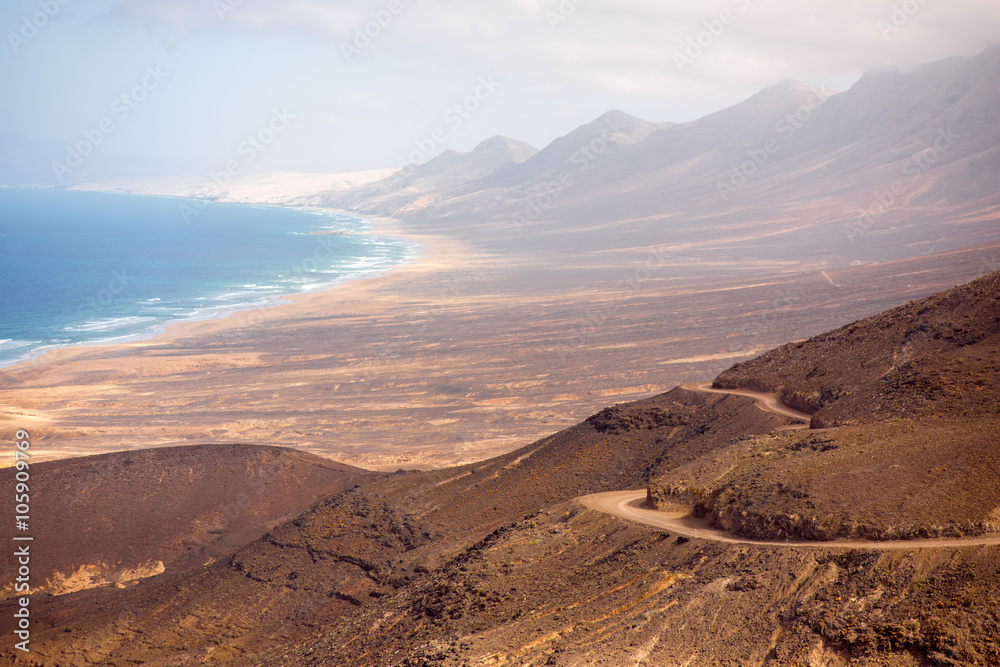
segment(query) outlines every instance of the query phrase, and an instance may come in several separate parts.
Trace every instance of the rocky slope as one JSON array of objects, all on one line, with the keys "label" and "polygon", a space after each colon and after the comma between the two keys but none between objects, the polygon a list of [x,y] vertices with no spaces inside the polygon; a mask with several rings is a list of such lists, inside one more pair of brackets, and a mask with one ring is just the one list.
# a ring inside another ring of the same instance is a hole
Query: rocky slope
[{"label": "rocky slope", "polygon": [[1000,272],[905,305],[805,341],[789,344],[726,370],[713,383],[720,388],[740,387],[779,394],[785,403],[813,413],[811,432],[781,433],[739,439],[726,446],[713,464],[698,470],[681,465],[652,485],[651,496],[659,503],[685,498],[697,516],[708,518],[712,524],[748,537],[819,539],[852,538],[881,540],[980,534],[1000,529],[1000,476],[995,475],[1000,459]]},{"label": "rocky slope", "polygon": [[581,493],[641,486],[660,470],[697,459],[726,439],[748,432],[765,433],[788,420],[756,410],[751,399],[723,396],[704,396],[678,389],[667,394],[633,404],[611,407],[581,424],[502,457],[464,467],[427,472],[404,472],[380,477],[330,499],[224,558],[186,571],[153,577],[127,589],[105,587],[37,600],[37,648],[32,656],[38,665],[147,664],[197,664],[223,661],[289,641],[302,641],[388,596],[395,595],[444,566],[490,534],[549,507],[568,502]]},{"label": "rocky slope", "polygon": [[784,403],[813,414],[813,427],[818,427],[878,421],[886,418],[995,409],[1000,390],[1000,273],[993,273],[969,284],[927,297],[799,343],[790,343],[725,371],[714,381],[717,388],[744,387],[780,394]]},{"label": "rocky slope", "polygon": [[[31,464],[31,472],[32,526],[36,556],[32,560],[33,589],[58,594],[105,584],[122,584],[161,572],[184,570],[211,560],[258,538],[268,529],[305,510],[324,497],[374,479],[375,474],[298,451],[275,447],[231,445],[173,447],[123,452]],[[0,488],[13,488],[14,468],[0,469]],[[1,564],[4,583],[13,581],[15,562],[5,558]],[[9,585],[3,592],[12,595]]]}]

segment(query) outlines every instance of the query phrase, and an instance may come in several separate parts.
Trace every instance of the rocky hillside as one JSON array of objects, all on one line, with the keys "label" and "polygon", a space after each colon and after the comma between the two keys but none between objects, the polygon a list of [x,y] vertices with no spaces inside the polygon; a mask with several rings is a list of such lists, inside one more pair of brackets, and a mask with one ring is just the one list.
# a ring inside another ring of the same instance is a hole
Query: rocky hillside
[{"label": "rocky hillside", "polygon": [[[374,479],[375,474],[298,451],[275,447],[231,445],[227,446],[185,446],[121,452],[32,464],[31,509],[38,521],[31,524],[37,556],[32,559],[33,586],[37,591],[59,594],[106,584],[125,584],[159,572],[184,570],[212,560],[258,538],[268,529],[305,510],[324,497]],[[13,488],[14,468],[0,469],[0,488]],[[6,558],[2,562],[2,581],[12,582],[16,563]]]},{"label": "rocky hillside", "polygon": [[720,388],[743,387],[780,394],[784,403],[813,414],[813,427],[874,422],[888,418],[996,408],[1000,391],[1000,273],[993,273],[969,284],[924,298],[805,341],[788,344],[725,371],[714,382]]},{"label": "rocky hillside", "polygon": [[448,564],[492,534],[584,493],[642,486],[655,475],[671,467],[696,460],[740,433],[765,433],[789,420],[756,410],[751,399],[727,396],[706,396],[679,389],[638,403],[610,407],[583,423],[504,456],[456,469],[383,475],[328,500],[290,522],[273,528],[264,536],[207,565],[150,578],[128,588],[101,587],[37,601],[37,614],[47,620],[36,627],[39,650],[32,655],[38,665],[136,664],[171,656],[171,664],[222,663],[236,656],[255,653],[289,641],[306,641],[321,630],[402,591]]},{"label": "rocky hillside", "polygon": [[838,538],[879,540],[971,535],[1000,531],[1000,361],[1000,272],[902,306],[805,341],[788,344],[723,372],[714,383],[719,388],[746,388],[778,394],[785,403],[813,413],[811,431],[776,433],[738,438],[719,451],[711,462],[676,467],[651,485],[650,494],[656,504],[687,501],[694,514],[719,527],[747,537],[827,540]]}]

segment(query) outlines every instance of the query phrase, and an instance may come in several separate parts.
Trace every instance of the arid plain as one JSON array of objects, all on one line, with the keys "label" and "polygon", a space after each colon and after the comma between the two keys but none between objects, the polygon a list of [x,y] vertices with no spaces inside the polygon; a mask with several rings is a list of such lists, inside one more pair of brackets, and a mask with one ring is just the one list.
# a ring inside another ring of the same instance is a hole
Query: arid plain
[{"label": "arid plain", "polygon": [[158,339],[125,345],[62,350],[0,374],[5,432],[30,427],[38,460],[165,445],[235,442],[293,446],[349,464],[375,469],[434,467],[484,459],[515,448],[577,422],[606,405],[660,393],[680,383],[711,378],[730,365],[790,339],[802,338],[983,274],[1000,258],[1000,243],[915,259],[821,271],[722,262],[675,262],[651,250],[610,256],[602,267],[566,261],[538,267],[510,258],[483,255],[459,244],[424,237],[425,259],[380,277],[314,295],[294,297],[295,304],[236,314],[225,320],[176,326]]}]

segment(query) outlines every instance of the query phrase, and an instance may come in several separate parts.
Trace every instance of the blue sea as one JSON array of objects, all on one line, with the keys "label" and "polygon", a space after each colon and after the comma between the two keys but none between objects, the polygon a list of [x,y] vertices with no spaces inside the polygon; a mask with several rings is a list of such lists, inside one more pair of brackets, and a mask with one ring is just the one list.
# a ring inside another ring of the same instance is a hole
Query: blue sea
[{"label": "blue sea", "polygon": [[190,214],[194,202],[171,198],[60,190],[0,188],[0,366],[27,360],[52,347],[120,342],[151,337],[172,322],[218,318],[236,311],[277,304],[282,295],[321,290],[343,282],[376,275],[415,257],[418,249],[404,240],[371,234],[370,224],[359,218],[308,209],[200,202],[200,210],[186,221],[181,206]]}]

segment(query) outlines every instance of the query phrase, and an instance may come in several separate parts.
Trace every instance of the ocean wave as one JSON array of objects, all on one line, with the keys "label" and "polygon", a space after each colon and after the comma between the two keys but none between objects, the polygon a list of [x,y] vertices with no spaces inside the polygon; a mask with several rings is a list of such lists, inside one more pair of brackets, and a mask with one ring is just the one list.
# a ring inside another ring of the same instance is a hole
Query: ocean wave
[{"label": "ocean wave", "polygon": [[256,292],[252,291],[242,290],[244,291],[229,292],[211,297],[210,300],[215,301],[230,301],[256,295]]},{"label": "ocean wave", "polygon": [[226,317],[236,312],[271,307],[289,302],[284,295],[323,291],[344,283],[379,275],[418,256],[419,248],[400,239],[367,234],[372,225],[360,219],[334,215],[321,211],[309,210],[309,214],[323,218],[308,226],[318,230],[350,232],[351,242],[344,245],[343,254],[320,262],[319,270],[309,273],[289,272],[286,265],[283,273],[264,275],[266,270],[241,276],[245,282],[235,282],[227,289],[217,284],[199,294],[184,294],[168,281],[161,287],[152,285],[161,296],[152,297],[147,293],[128,301],[125,293],[101,317],[79,322],[54,322],[45,327],[22,332],[42,339],[21,340],[16,329],[11,329],[7,338],[0,338],[0,366],[23,362],[38,356],[50,349],[73,346],[109,344],[152,338],[171,324],[188,321],[200,321]]},{"label": "ocean wave", "polygon": [[146,316],[127,316],[125,317],[108,318],[86,322],[75,326],[65,327],[61,330],[72,332],[105,332],[155,321],[157,318]]},{"label": "ocean wave", "polygon": [[4,352],[32,346],[40,343],[41,341],[22,340],[12,339],[4,339],[0,341],[0,352]]},{"label": "ocean wave", "polygon": [[178,319],[172,319],[168,323],[188,321],[200,321],[223,318],[238,312],[268,307],[282,304],[291,303],[286,299],[282,299],[278,294],[249,301],[238,303],[198,308],[189,311]]}]

